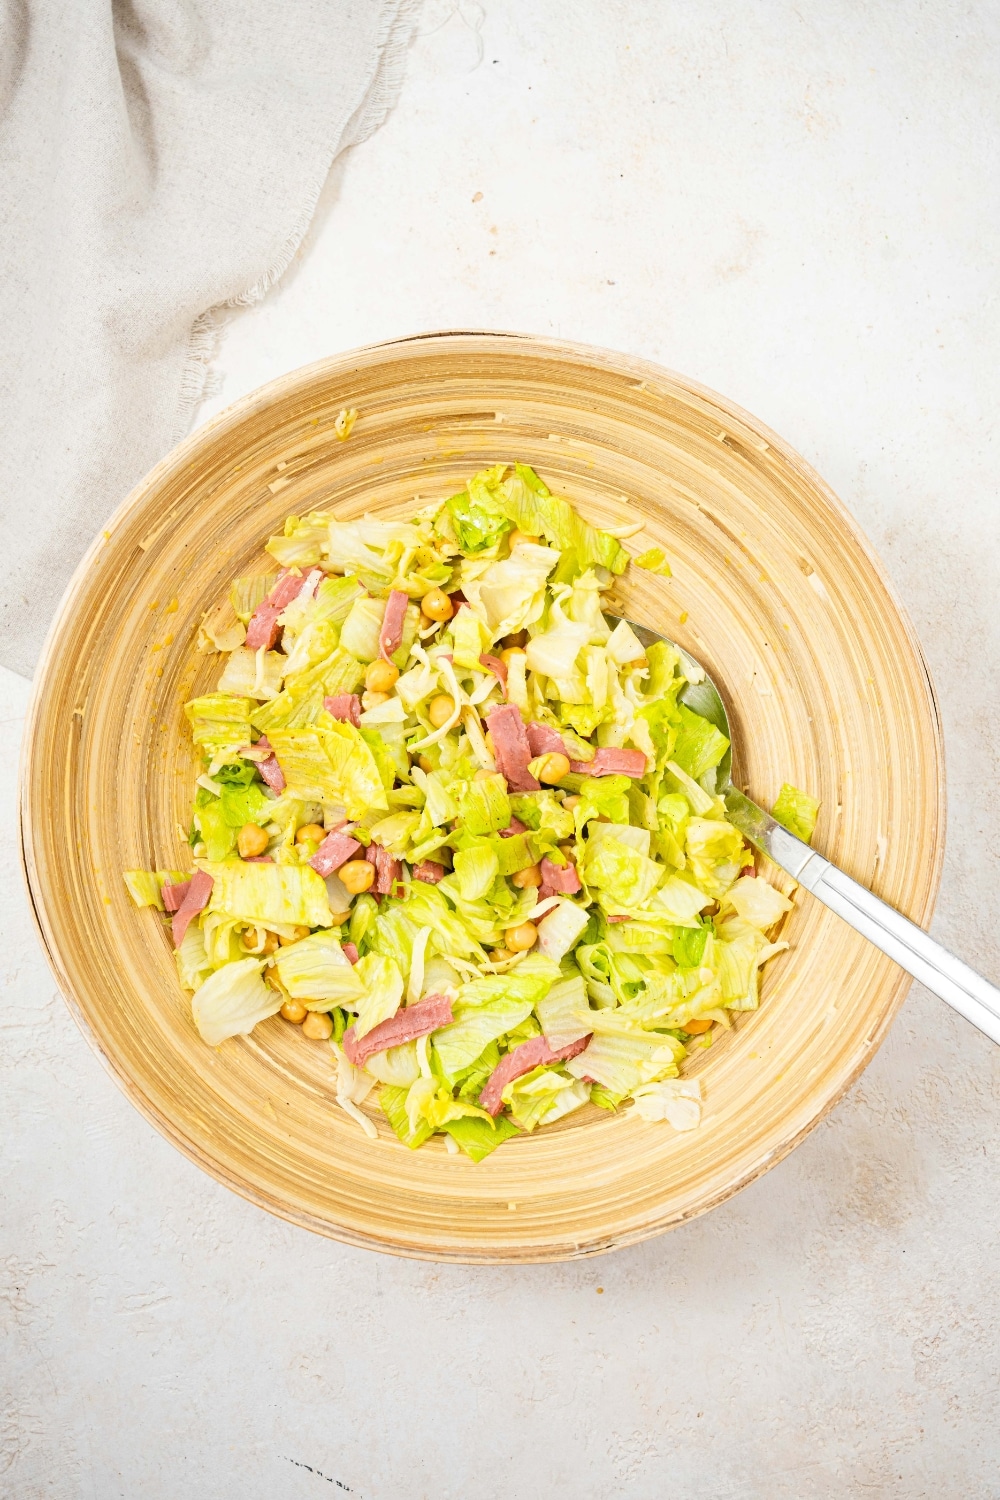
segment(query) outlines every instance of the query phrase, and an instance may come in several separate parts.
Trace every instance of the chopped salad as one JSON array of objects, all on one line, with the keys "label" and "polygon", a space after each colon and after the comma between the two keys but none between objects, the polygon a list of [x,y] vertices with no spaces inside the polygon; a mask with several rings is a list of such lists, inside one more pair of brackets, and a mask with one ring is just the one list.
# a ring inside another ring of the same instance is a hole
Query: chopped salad
[{"label": "chopped salad", "polygon": [[[463,491],[404,520],[341,520],[324,510],[290,518],[265,548],[280,570],[241,576],[203,622],[200,648],[224,656],[216,689],[184,707],[201,764],[189,834],[193,871],[127,872],[132,897],[169,918],[180,978],[202,1038],[213,1047],[277,1014],[331,1051],[336,1102],[372,1137],[377,1126],[362,1104],[376,1102],[401,1141],[414,1149],[436,1133],[477,1161],[512,1136],[542,1128],[589,1103],[690,1129],[700,1122],[699,1081],[682,1076],[686,1058],[758,1001],[758,969],[787,945],[768,936],[791,903],[754,870],[754,858],[716,792],[716,769],[730,747],[718,728],[685,705],[681,657],[664,641],[645,647],[627,622],[604,615],[604,592],[630,561],[617,536],[591,526],[521,462],[477,473]],[[663,572],[661,553],[638,560]]]}]

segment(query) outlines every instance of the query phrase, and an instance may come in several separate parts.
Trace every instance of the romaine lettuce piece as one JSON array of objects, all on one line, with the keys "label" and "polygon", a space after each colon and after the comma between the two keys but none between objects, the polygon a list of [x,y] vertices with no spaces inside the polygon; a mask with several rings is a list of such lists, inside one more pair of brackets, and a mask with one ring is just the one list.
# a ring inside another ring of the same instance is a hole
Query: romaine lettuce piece
[{"label": "romaine lettuce piece", "polygon": [[325,884],[320,876],[307,865],[288,865],[234,861],[202,862],[200,866],[213,878],[213,886],[208,909],[236,921],[271,926],[290,926],[329,927],[331,917]]},{"label": "romaine lettuce piece", "polygon": [[630,908],[642,906],[665,874],[663,867],[616,837],[605,836],[597,839],[589,838],[586,845],[585,877],[589,885],[605,893],[615,905]]},{"label": "romaine lettuce piece", "polygon": [[495,639],[518,630],[538,619],[542,612],[546,579],[559,562],[559,554],[549,548],[522,542],[508,558],[494,563],[484,572],[474,589]]},{"label": "romaine lettuce piece", "polygon": [[507,828],[511,820],[511,803],[507,791],[507,783],[502,775],[495,774],[463,784],[461,788],[459,802],[459,813],[462,828],[472,836],[481,836]]},{"label": "romaine lettuce piece", "polygon": [[697,927],[699,913],[711,904],[713,898],[700,889],[691,881],[680,875],[669,874],[657,889],[652,899],[654,908],[661,908],[667,920],[679,926],[688,927]]},{"label": "romaine lettuce piece", "polygon": [[462,901],[471,902],[484,898],[490,891],[499,873],[499,863],[497,855],[489,844],[481,842],[454,854],[454,870]]},{"label": "romaine lettuce piece", "polygon": [[433,1134],[433,1129],[424,1119],[417,1120],[412,1129],[407,1115],[406,1100],[409,1087],[409,1083],[405,1086],[384,1085],[379,1091],[379,1103],[385,1115],[400,1141],[411,1150],[415,1150]]},{"label": "romaine lettuce piece", "polygon": [[592,527],[578,515],[568,501],[553,496],[535,472],[528,465],[517,463],[514,475],[502,485],[505,501],[504,508],[519,529],[527,535],[545,535],[551,544],[560,550],[571,551],[582,568],[598,564],[615,574],[622,574],[628,562],[628,555],[615,538]]},{"label": "romaine lettuce piece", "polygon": [[468,1117],[447,1121],[440,1127],[442,1131],[452,1136],[465,1154],[478,1163],[505,1141],[519,1134],[517,1126],[506,1116],[501,1115],[491,1124],[477,1117]]},{"label": "romaine lettuce piece", "polygon": [[[286,519],[282,535],[271,536],[264,549],[283,567],[303,569],[317,565],[327,554],[329,539],[329,515],[322,512],[312,512],[305,517],[290,516]],[[274,584],[273,574],[269,580],[269,587]]]},{"label": "romaine lettuce piece", "polygon": [[[512,1120],[523,1131],[530,1132],[551,1112],[559,1096],[569,1090],[575,1103],[577,1081],[547,1066],[542,1066],[508,1083],[502,1091],[503,1103],[510,1107]],[[589,1088],[580,1103],[586,1102],[589,1092]]]},{"label": "romaine lettuce piece", "polygon": [[195,991],[213,970],[213,965],[206,951],[205,937],[199,920],[197,918],[189,924],[182,940],[174,955],[180,982],[185,989]]},{"label": "romaine lettuce piece", "polygon": [[393,959],[369,952],[352,969],[362,986],[362,992],[356,1003],[357,1007],[356,1036],[361,1039],[376,1026],[396,1014],[403,996],[404,982],[399,968]]},{"label": "romaine lettuce piece", "polygon": [[772,816],[795,836],[807,843],[811,842],[820,806],[819,801],[786,782],[782,787],[771,811]]},{"label": "romaine lettuce piece", "polygon": [[[666,1034],[634,1033],[625,1035],[604,1034],[595,1036],[584,1051],[564,1064],[567,1071],[577,1078],[590,1077],[612,1093],[627,1094],[640,1085],[665,1077],[677,1076],[678,1064],[686,1054],[683,1045]],[[604,1016],[610,1012],[598,1012]]]},{"label": "romaine lettuce piece", "polygon": [[328,657],[311,667],[287,678],[282,692],[273,700],[252,710],[251,721],[258,730],[270,736],[272,730],[307,726],[317,721],[323,712],[323,697],[353,692],[359,687],[364,677],[365,666],[339,645]]},{"label": "romaine lettuce piece", "polygon": [[535,1011],[549,1046],[556,1051],[587,1035],[592,1029],[584,1014],[588,1009],[588,997],[583,976],[578,975],[555,983],[546,995],[535,1004]]},{"label": "romaine lettuce piece", "polygon": [[276,698],[281,690],[284,671],[289,662],[282,653],[273,651],[258,652],[242,646],[231,651],[217,685],[217,693],[229,695],[242,695],[260,700],[270,700]]},{"label": "romaine lettuce piece", "polygon": [[184,712],[189,721],[194,742],[202,745],[212,760],[227,754],[233,754],[250,741],[250,712],[254,705],[249,697],[214,692],[185,703]]},{"label": "romaine lettuce piece", "polygon": [[746,876],[737,880],[723,898],[723,908],[732,907],[738,915],[763,932],[773,926],[784,913],[792,909],[792,903],[764,879]]},{"label": "romaine lettuce piece", "polygon": [[193,995],[192,1004],[193,1018],[203,1040],[211,1046],[216,1046],[229,1037],[248,1034],[258,1022],[275,1014],[283,1003],[281,994],[263,983],[261,975],[264,960],[248,958],[224,965],[203,982]]},{"label": "romaine lettuce piece", "polygon": [[411,1041],[375,1054],[367,1059],[363,1068],[381,1083],[406,1088],[420,1076],[420,1068],[417,1051],[417,1042]]},{"label": "romaine lettuce piece", "polygon": [[361,819],[369,809],[388,810],[383,777],[367,736],[375,732],[358,730],[352,724],[333,721],[327,716],[328,726],[317,725],[299,729],[272,729],[269,734],[270,742],[286,779],[287,789],[293,796],[344,806],[352,819]]},{"label": "romaine lettuce piece", "polygon": [[692,816],[685,829],[685,852],[691,872],[698,883],[708,894],[717,899],[721,897],[738,876],[748,856],[741,833],[728,822]]},{"label": "romaine lettuce piece", "polygon": [[475,1062],[490,1042],[495,1041],[527,1018],[532,1010],[532,1000],[509,995],[498,997],[488,1004],[458,1004],[454,1009],[456,1020],[434,1034],[431,1045],[444,1077],[452,1079]]},{"label": "romaine lettuce piece", "polygon": [[511,523],[488,490],[481,486],[477,490],[475,499],[467,490],[450,498],[446,503],[446,509],[451,518],[459,545],[463,552],[475,554],[495,546],[511,527]]},{"label": "romaine lettuce piece", "polygon": [[729,747],[729,742],[710,721],[693,712],[680,702],[673,708],[678,731],[672,751],[672,760],[697,781],[708,771],[720,763]]},{"label": "romaine lettuce piece", "polygon": [[309,1009],[329,1010],[332,1004],[353,1006],[357,1004],[364,988],[362,980],[343,952],[338,936],[331,930],[323,930],[279,949],[275,957],[275,965],[279,979],[292,997],[303,1000]]},{"label": "romaine lettuce piece", "polygon": [[589,918],[587,910],[567,899],[562,899],[538,923],[538,947],[541,954],[558,962],[570,951],[588,925]]},{"label": "romaine lettuce piece", "polygon": [[274,583],[275,577],[274,573],[257,574],[236,578],[231,587],[229,598],[234,612],[244,626],[248,624],[259,604],[263,602]]}]

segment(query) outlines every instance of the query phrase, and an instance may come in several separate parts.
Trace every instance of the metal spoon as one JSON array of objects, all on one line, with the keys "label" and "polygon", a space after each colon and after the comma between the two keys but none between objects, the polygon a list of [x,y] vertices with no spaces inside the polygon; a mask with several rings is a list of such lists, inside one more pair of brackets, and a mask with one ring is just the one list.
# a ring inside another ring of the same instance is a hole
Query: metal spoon
[{"label": "metal spoon", "polygon": [[[863,887],[802,841],[794,836],[735,786],[731,779],[731,748],[716,769],[715,793],[724,796],[728,820],[759,850],[926,987],[1000,1045],[1000,990],[931,938],[926,932]],[[682,667],[691,679],[678,697],[693,711],[709,720],[731,743],[732,737],[724,704],[715,684],[697,661],[674,643],[629,619],[628,624],[645,647],[663,641],[679,653]]]}]

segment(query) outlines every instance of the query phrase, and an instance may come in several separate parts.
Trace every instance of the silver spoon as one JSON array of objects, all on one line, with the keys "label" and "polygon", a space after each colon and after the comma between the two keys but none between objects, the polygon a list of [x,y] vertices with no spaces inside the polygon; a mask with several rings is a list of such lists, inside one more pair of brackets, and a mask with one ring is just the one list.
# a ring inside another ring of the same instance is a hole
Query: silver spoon
[{"label": "silver spoon", "polygon": [[[724,796],[728,820],[759,850],[926,987],[1000,1045],[1000,990],[931,938],[925,931],[888,905],[787,830],[731,783],[731,747],[716,769],[715,793]],[[677,651],[690,680],[678,697],[694,712],[709,720],[731,743],[732,737],[724,704],[716,686],[700,664],[674,642],[630,620],[626,621],[645,647],[663,641]]]}]

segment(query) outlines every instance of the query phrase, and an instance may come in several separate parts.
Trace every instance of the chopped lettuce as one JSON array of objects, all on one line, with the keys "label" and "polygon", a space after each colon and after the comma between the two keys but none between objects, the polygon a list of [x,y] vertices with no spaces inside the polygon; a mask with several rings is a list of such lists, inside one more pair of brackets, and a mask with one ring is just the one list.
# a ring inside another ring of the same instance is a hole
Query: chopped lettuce
[{"label": "chopped lettuce", "polygon": [[[589,1102],[608,1110],[630,1100],[641,1118],[690,1130],[701,1116],[698,1085],[679,1075],[688,1052],[712,1040],[695,1021],[720,1021],[760,1003],[760,967],[788,945],[776,939],[791,902],[752,871],[752,857],[716,789],[731,754],[724,723],[705,716],[701,668],[677,648],[605,613],[608,585],[629,561],[618,539],[589,525],[528,466],[499,464],[471,476],[462,491],[402,521],[366,515],[347,522],[322,509],[288,521],[266,550],[291,573],[274,648],[248,649],[245,630],[264,597],[282,581],[274,572],[244,575],[204,618],[197,649],[223,653],[217,688],[184,707],[201,760],[188,839],[195,865],[213,878],[208,905],[189,924],[174,957],[199,1030],[212,1044],[249,1030],[289,998],[333,1017],[334,1100],[372,1138],[377,1127],[358,1107],[374,1088],[393,1131],[411,1149],[440,1132],[476,1162],[513,1135],[545,1128]],[[348,1027],[360,1039],[408,1006],[436,997],[450,1001],[451,1022],[353,1065],[341,1046]],[[584,1047],[566,1063],[544,1063],[506,1084],[496,1119],[478,1103],[489,1077],[515,1047],[542,1036],[554,1051]],[[801,838],[812,836],[818,803],[786,785],[774,815]],[[387,598],[401,591],[408,598],[394,672],[379,660]],[[187,875],[139,870],[124,877],[135,904],[163,911],[162,884]],[[310,863],[323,843],[331,856],[363,866],[320,875]],[[624,751],[638,774],[602,774],[601,752]],[[664,551],[653,547],[634,562],[669,577]],[[453,610],[439,623],[428,593],[447,591]],[[572,762],[564,777],[542,761],[554,746]],[[486,668],[484,657],[503,657],[506,674]]]},{"label": "chopped lettuce", "polygon": [[290,926],[329,927],[330,913],[326,887],[320,876],[307,865],[286,865],[233,861],[203,862],[200,866],[214,879],[208,909],[236,921],[271,926]]},{"label": "chopped lettuce", "polygon": [[807,843],[811,842],[820,806],[820,802],[786,782],[782,787],[771,811],[773,817],[798,838]]},{"label": "chopped lettuce", "polygon": [[264,983],[260,975],[264,960],[246,958],[220,967],[196,989],[192,1001],[193,1018],[203,1040],[213,1047],[230,1037],[248,1034],[262,1020],[274,1015],[283,1003],[281,994]]}]

